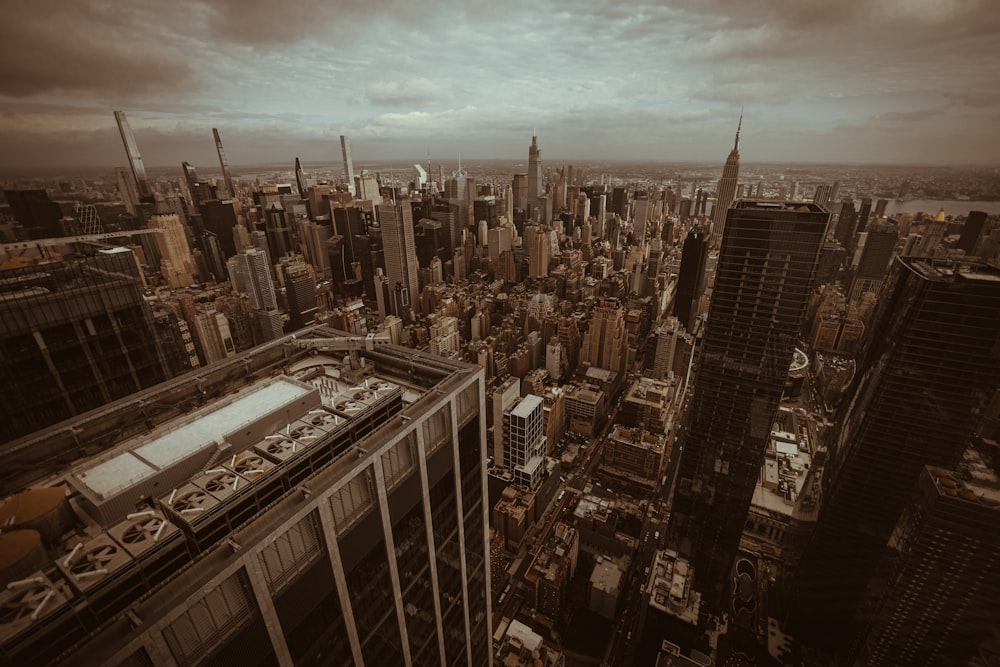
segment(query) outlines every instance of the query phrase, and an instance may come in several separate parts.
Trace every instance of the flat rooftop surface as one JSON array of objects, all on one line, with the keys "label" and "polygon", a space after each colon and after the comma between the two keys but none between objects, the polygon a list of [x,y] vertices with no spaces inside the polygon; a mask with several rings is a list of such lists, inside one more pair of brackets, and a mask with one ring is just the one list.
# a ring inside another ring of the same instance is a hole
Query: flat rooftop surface
[{"label": "flat rooftop surface", "polygon": [[200,450],[226,438],[226,436],[274,409],[309,393],[313,389],[282,378],[278,378],[267,385],[256,387],[226,403],[216,406],[210,406],[203,412],[195,413],[192,420],[154,437],[129,451],[122,452],[77,474],[79,480],[100,497],[107,498],[134,485],[138,481],[153,474],[158,470],[166,468]]}]

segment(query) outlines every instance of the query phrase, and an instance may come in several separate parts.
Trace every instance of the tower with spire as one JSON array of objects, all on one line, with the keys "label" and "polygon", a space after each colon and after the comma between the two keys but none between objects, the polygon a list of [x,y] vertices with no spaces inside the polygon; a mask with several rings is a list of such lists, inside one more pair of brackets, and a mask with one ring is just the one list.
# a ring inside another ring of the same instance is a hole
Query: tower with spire
[{"label": "tower with spire", "polygon": [[537,135],[533,132],[531,144],[529,148],[529,153],[527,183],[527,204],[529,215],[537,204],[537,200],[541,196],[543,184],[541,159],[540,152],[537,141]]},{"label": "tower with spire", "polygon": [[713,211],[712,232],[721,241],[727,215],[727,211],[734,201],[739,175],[739,153],[738,146],[743,114],[741,110],[738,126],[735,137],[734,146],[727,159],[718,185],[716,201]]}]

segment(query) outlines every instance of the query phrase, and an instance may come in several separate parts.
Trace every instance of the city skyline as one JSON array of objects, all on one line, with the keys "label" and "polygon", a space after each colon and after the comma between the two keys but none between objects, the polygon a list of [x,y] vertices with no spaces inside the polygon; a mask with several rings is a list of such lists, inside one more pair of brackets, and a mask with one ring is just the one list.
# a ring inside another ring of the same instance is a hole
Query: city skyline
[{"label": "city skyline", "polygon": [[924,3],[899,1],[868,7],[861,3],[783,7],[771,2],[750,9],[724,2],[697,5],[608,7],[550,2],[539,6],[435,3],[299,4],[277,15],[262,5],[184,3],[169,7],[138,4],[112,12],[98,6],[10,8],[6,23],[18,31],[5,37],[0,80],[0,167],[92,166],[121,164],[121,147],[108,108],[127,112],[148,165],[216,164],[211,128],[225,135],[229,162],[236,165],[302,157],[303,162],[336,161],[340,134],[351,136],[356,159],[402,158],[452,160],[457,156],[517,158],[535,131],[549,159],[723,160],[741,105],[746,108],[742,139],[747,153],[764,162],[899,163],[975,164],[993,162],[1000,142],[997,120],[1000,98],[994,91],[997,17],[979,2]]}]

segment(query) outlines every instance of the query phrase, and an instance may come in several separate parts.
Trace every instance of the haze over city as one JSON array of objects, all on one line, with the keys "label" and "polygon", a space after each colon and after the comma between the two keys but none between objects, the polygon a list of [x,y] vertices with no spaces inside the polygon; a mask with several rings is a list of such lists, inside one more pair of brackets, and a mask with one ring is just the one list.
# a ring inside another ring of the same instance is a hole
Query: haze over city
[{"label": "haze over city", "polygon": [[260,2],[136,2],[114,7],[97,2],[66,3],[45,0],[8,6],[0,38],[0,167],[112,166],[121,163],[120,144],[108,108],[127,110],[149,166],[213,163],[212,126],[223,131],[233,165],[268,162],[296,155],[310,162],[336,160],[338,134],[351,135],[357,157],[370,159],[477,158],[518,158],[533,130],[545,137],[546,159],[719,160],[726,155],[741,106],[745,108],[743,154],[756,161],[971,164],[993,161],[1000,147],[997,12],[978,0],[862,2],[696,2],[607,4],[602,2],[305,2],[276,6]]}]

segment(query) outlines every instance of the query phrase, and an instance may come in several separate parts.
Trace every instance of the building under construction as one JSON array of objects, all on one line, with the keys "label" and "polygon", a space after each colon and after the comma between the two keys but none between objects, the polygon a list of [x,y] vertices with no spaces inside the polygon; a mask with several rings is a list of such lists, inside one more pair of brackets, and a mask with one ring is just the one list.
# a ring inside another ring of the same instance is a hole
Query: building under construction
[{"label": "building under construction", "polygon": [[0,507],[0,648],[3,664],[158,665],[490,664],[489,571],[486,546],[484,377],[481,368],[314,326],[169,381],[4,446],[0,483],[8,498]]}]

